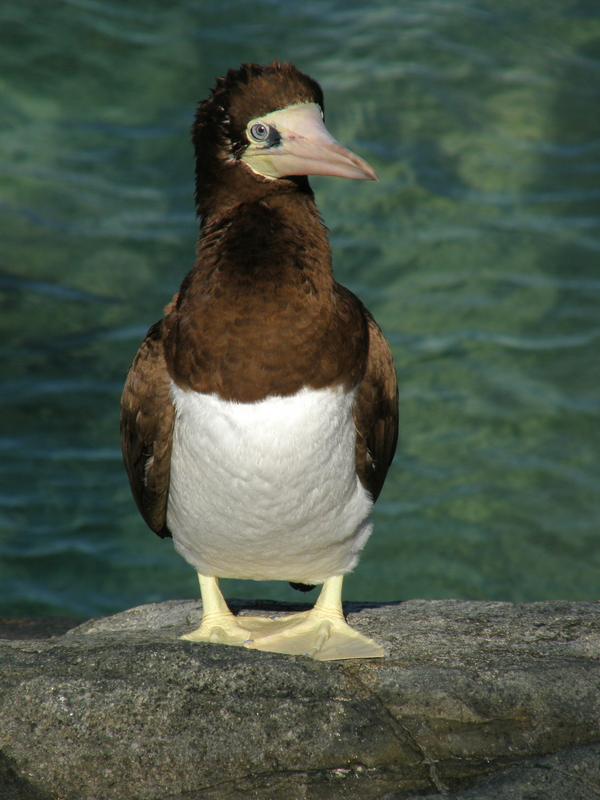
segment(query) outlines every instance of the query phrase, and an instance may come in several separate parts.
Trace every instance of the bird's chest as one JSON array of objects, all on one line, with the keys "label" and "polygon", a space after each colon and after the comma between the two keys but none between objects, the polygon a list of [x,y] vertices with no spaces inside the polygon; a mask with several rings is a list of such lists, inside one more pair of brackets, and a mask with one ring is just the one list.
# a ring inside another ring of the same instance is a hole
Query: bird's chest
[{"label": "bird's chest", "polygon": [[[172,386],[176,412],[172,454],[168,522],[177,546],[193,564],[214,563],[214,574],[226,574],[227,567],[235,577],[303,577],[306,573],[279,574],[307,545],[317,550],[330,547],[336,540],[351,539],[370,512],[370,501],[357,480],[355,464],[356,433],[352,413],[354,394],[340,387],[315,390],[303,389],[293,396],[268,398],[257,403],[236,403]],[[264,560],[264,553],[269,553],[269,569],[253,562]]]},{"label": "bird's chest", "polygon": [[221,514],[230,514],[237,509],[245,518],[271,513],[303,515],[311,501],[307,495],[329,496],[332,503],[355,481],[355,430],[352,416],[353,392],[346,392],[341,388],[318,390],[304,389],[290,397],[272,397],[256,403],[238,403],[222,400],[215,396],[173,388],[176,410],[176,419],[173,444],[171,485],[180,494],[185,494],[187,502],[206,512],[213,507]]},{"label": "bird's chest", "polygon": [[343,383],[348,390],[361,380],[366,366],[368,337],[364,315],[357,301],[340,287],[333,288],[331,275],[318,269],[292,268],[270,257],[275,265],[257,272],[228,268],[194,273],[178,309],[167,319],[166,350],[170,373],[178,385],[204,395],[216,395],[229,399],[235,398],[250,406],[265,400],[274,401],[283,397],[289,402],[302,391],[309,375],[311,387],[324,388]]}]

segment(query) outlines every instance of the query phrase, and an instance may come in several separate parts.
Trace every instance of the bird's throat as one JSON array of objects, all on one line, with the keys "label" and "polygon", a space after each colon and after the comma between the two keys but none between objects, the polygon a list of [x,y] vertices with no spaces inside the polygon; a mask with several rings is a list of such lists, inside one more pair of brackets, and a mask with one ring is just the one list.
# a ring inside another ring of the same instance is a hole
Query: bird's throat
[{"label": "bird's throat", "polygon": [[[256,291],[263,291],[260,285],[265,279],[277,286],[303,284],[301,273],[310,278],[315,290],[330,290],[332,282],[331,252],[327,234],[311,193],[292,191],[272,194],[250,202],[241,203],[225,213],[210,215],[203,222],[198,245],[198,255],[195,271],[204,276],[217,266],[221,281],[229,275],[232,282],[238,274],[244,286],[250,274],[256,280]],[[251,285],[244,288],[251,290]]]}]

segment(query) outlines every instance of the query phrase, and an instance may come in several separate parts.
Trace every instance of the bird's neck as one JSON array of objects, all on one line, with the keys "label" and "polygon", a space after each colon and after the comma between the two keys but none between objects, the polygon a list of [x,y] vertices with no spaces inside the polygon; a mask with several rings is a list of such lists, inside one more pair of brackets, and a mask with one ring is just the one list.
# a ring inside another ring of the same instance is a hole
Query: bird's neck
[{"label": "bird's neck", "polygon": [[[165,320],[167,362],[172,377],[179,386],[241,402],[255,402],[272,395],[287,396],[307,385],[316,388],[345,381],[362,346],[362,319],[352,320],[352,313],[340,313],[336,285],[333,278],[328,237],[311,195],[280,192],[258,201],[241,203],[223,213],[208,214],[203,223],[196,266],[184,281],[176,301]],[[358,340],[352,338],[358,329]]]},{"label": "bird's neck", "polygon": [[267,193],[225,209],[217,209],[203,218],[198,245],[195,270],[200,280],[205,279],[214,269],[218,270],[221,281],[233,283],[238,280],[245,285],[246,291],[251,292],[252,281],[260,293],[266,281],[274,286],[303,286],[309,279],[313,292],[330,291],[333,284],[330,243],[311,191],[301,191],[295,188],[291,190]]}]

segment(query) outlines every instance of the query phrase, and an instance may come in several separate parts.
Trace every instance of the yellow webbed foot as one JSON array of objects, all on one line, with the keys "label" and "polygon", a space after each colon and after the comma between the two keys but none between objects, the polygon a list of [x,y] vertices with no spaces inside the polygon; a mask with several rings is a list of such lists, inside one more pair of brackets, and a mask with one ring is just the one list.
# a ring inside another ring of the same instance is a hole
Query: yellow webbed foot
[{"label": "yellow webbed foot", "polygon": [[237,617],[232,614],[227,605],[219,588],[218,579],[198,574],[203,606],[203,614],[200,626],[196,629],[182,635],[180,639],[197,643],[208,643],[241,646],[251,641],[256,631],[262,632],[271,624],[271,620],[260,617]]},{"label": "yellow webbed foot", "polygon": [[350,627],[344,619],[341,599],[343,576],[333,576],[324,582],[322,590],[314,608],[307,612],[291,615],[279,620],[272,621],[268,628],[254,632],[252,640],[244,643],[246,648],[294,655],[304,655],[317,660],[330,660],[364,658],[380,658],[385,656],[383,648],[371,639]]},{"label": "yellow webbed foot", "polygon": [[322,611],[318,608],[314,608],[310,611],[292,615],[282,619],[271,621],[269,627],[262,632],[254,632],[252,640],[244,643],[245,648],[294,655],[304,655],[317,660],[330,660],[364,658],[380,658],[384,656],[384,649],[375,642],[352,628],[344,620],[343,616]]},{"label": "yellow webbed foot", "polygon": [[236,617],[230,612],[204,614],[200,625],[197,629],[182,635],[180,639],[195,642],[203,642],[239,646],[249,644],[256,636],[272,629],[271,625],[276,625],[278,621],[264,617],[242,616]]},{"label": "yellow webbed foot", "polygon": [[375,642],[349,626],[343,616],[341,598],[342,576],[335,576],[326,580],[315,607],[309,611],[290,615],[275,620],[263,617],[241,616],[235,617],[229,609],[220,591],[217,578],[199,575],[204,612],[201,624],[197,629],[181,636],[183,640],[239,646],[243,646],[249,649],[286,654],[307,656],[317,660],[330,660],[364,658],[380,658],[384,656],[384,649]]},{"label": "yellow webbed foot", "polygon": [[180,637],[183,640],[194,642],[204,642],[237,646],[240,646],[251,639],[252,635],[250,631],[239,624],[238,620],[231,613],[225,614],[204,615],[200,626],[196,629],[188,633],[184,634]]}]

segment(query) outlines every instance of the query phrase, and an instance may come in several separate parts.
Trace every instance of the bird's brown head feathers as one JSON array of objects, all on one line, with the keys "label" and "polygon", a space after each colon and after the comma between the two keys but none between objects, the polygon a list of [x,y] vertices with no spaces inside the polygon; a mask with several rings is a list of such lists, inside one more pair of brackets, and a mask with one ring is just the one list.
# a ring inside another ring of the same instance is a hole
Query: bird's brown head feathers
[{"label": "bird's brown head feathers", "polygon": [[218,79],[209,97],[199,104],[192,129],[192,135],[196,158],[196,202],[199,213],[205,213],[207,205],[216,201],[217,190],[224,200],[228,194],[236,195],[260,191],[259,186],[268,191],[268,180],[251,172],[246,166],[238,163],[250,143],[246,129],[249,122],[257,117],[298,104],[315,103],[323,110],[323,93],[318,83],[292,65],[275,62],[270,65],[242,64],[239,69],[231,70],[223,77]]}]

